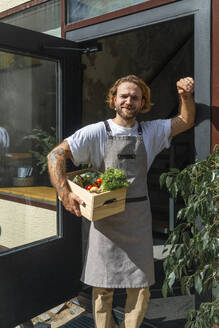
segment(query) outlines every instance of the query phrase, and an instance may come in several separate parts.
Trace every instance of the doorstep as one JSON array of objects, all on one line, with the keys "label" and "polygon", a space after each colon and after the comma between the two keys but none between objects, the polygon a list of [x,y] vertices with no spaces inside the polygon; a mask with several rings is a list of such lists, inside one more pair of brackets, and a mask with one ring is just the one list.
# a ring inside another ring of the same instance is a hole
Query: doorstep
[{"label": "doorstep", "polygon": [[[32,319],[31,322],[20,325],[14,328],[89,328],[94,328],[94,323],[91,311],[91,300],[85,297],[78,298],[80,297],[75,298],[52,309]],[[174,297],[151,299],[149,304],[148,311],[140,328],[184,328],[186,321],[186,314],[188,310],[194,306],[194,298],[190,296],[178,296]],[[116,305],[113,308],[113,314],[118,328],[124,316],[124,306]],[[121,296],[122,300],[120,304],[124,303],[124,295],[122,294],[117,296]]]}]

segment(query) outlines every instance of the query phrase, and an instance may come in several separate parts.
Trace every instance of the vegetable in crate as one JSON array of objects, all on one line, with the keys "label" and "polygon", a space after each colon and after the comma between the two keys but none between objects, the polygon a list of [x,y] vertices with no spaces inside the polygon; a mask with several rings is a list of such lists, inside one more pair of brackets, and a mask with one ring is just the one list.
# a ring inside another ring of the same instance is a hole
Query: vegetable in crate
[{"label": "vegetable in crate", "polygon": [[127,180],[125,173],[121,170],[113,168],[108,168],[104,173],[100,174],[99,172],[91,171],[76,175],[73,179],[73,182],[91,192],[100,193],[104,191],[109,191],[125,187],[126,189],[130,184]]},{"label": "vegetable in crate", "polygon": [[115,169],[117,168],[107,168],[106,170],[100,177],[102,180],[102,187],[103,191],[110,191],[116,189],[125,187],[126,188],[130,186],[130,184],[127,180],[127,178],[123,170]]},{"label": "vegetable in crate", "polygon": [[83,181],[80,175],[76,175],[73,179],[73,182],[78,185],[82,187],[83,187]]},{"label": "vegetable in crate", "polygon": [[94,171],[89,171],[84,173],[76,175],[73,179],[73,182],[84,188],[86,188],[87,185],[92,185],[97,181],[95,180],[99,177],[99,173]]}]

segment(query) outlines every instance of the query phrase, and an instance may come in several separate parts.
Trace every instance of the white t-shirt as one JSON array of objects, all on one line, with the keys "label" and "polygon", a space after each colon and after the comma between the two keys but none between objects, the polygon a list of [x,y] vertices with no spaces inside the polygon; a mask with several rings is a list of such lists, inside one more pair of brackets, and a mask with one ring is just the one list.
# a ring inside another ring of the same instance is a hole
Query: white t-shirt
[{"label": "white t-shirt", "polygon": [[[67,141],[73,156],[73,161],[76,166],[83,164],[91,163],[93,167],[98,168],[101,166],[105,151],[107,138],[107,134],[104,122],[100,122],[88,125],[80,129],[69,137],[65,139]],[[161,152],[165,148],[169,148],[170,144],[171,119],[160,119],[156,120],[150,121],[140,123],[142,128],[142,134],[147,154],[147,169],[148,171],[156,155]],[[138,136],[138,123],[136,122],[135,126],[131,128],[126,128],[118,125],[110,119],[108,121],[112,132],[112,136],[121,135],[134,136]]]}]

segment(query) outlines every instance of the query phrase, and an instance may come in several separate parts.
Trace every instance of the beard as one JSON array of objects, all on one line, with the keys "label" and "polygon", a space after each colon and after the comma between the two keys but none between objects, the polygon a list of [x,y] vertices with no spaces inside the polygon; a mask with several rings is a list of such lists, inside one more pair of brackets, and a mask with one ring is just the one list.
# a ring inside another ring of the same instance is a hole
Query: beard
[{"label": "beard", "polygon": [[118,107],[116,108],[115,109],[117,114],[122,118],[127,121],[132,120],[136,118],[140,111],[140,109],[131,107],[128,107],[127,109],[123,107]]}]

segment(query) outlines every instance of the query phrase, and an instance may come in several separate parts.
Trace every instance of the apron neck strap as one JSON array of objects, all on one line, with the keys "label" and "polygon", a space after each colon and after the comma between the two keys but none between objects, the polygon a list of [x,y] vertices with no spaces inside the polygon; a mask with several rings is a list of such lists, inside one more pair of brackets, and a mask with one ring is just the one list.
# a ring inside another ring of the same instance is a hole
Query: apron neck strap
[{"label": "apron neck strap", "polygon": [[107,120],[104,121],[104,122],[106,130],[108,135],[111,134],[112,134],[112,132],[109,124]]},{"label": "apron neck strap", "polygon": [[[112,132],[109,124],[107,120],[104,121],[104,122],[107,133],[109,136],[111,134],[112,136]],[[142,128],[140,123],[138,123],[138,134],[141,135],[142,135]]]},{"label": "apron neck strap", "polygon": [[142,128],[140,123],[138,123],[138,134],[141,135],[142,135]]}]

